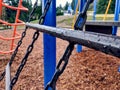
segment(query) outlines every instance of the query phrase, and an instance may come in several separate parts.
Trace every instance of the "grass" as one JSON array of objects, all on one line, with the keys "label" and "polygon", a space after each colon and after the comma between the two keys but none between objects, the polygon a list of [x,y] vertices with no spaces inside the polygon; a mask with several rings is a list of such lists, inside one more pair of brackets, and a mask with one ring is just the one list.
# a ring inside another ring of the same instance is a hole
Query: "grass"
[{"label": "grass", "polygon": [[38,23],[40,21],[38,20],[33,20],[35,21],[31,21],[31,23]]},{"label": "grass", "polygon": [[[58,24],[64,23],[65,25],[72,26],[73,21],[73,17],[67,17],[69,18],[62,19],[59,21],[57,21],[57,25]],[[103,20],[103,17],[100,16],[99,18],[97,15],[96,20]],[[24,24],[23,26],[18,26],[17,29],[24,29],[25,28]],[[92,16],[88,16],[87,19],[88,20],[92,20],[93,17]],[[113,17],[107,17],[106,21],[107,20],[113,20]],[[35,20],[30,23],[38,23],[39,21],[40,20]]]},{"label": "grass", "polygon": [[[92,20],[93,18],[94,17],[91,16],[87,17],[87,20]],[[103,17],[96,17],[96,20],[103,20]],[[106,20],[113,20],[113,17],[107,17]]]},{"label": "grass", "polygon": [[[73,16],[72,18],[68,17],[70,18],[66,18],[62,20],[57,22],[57,24],[64,23],[67,25],[72,26],[73,20]],[[101,20],[102,22],[103,18],[104,17],[96,17],[96,20]],[[87,19],[88,20],[92,20],[93,17],[92,16],[88,16]],[[107,17],[106,20],[113,20],[113,17]]]},{"label": "grass", "polygon": [[66,22],[69,23],[71,23],[71,20],[73,20],[73,18],[67,18],[65,19],[64,19],[60,21],[57,22],[58,24]]},{"label": "grass", "polygon": [[[23,29],[24,30],[25,29],[25,25],[21,25],[23,26],[17,26],[17,29]],[[38,23],[38,20],[33,20],[35,21],[31,21],[31,23]]]}]

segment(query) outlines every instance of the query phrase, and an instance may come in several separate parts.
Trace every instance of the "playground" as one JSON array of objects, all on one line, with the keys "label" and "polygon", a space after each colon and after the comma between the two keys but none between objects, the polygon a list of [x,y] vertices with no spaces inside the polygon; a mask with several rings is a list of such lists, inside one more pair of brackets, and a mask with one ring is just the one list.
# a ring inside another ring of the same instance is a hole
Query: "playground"
[{"label": "playground", "polygon": [[[118,71],[118,67],[120,63],[120,59],[113,56],[107,55],[98,51],[84,47],[82,52],[81,53],[77,53],[75,48],[71,56],[70,61],[65,71],[61,77],[59,79],[57,85],[57,89],[60,90],[74,90],[72,89],[78,90],[82,89],[83,90],[100,90],[104,88],[106,90],[119,90],[120,86],[120,76]],[[41,90],[42,87],[42,90],[44,86],[43,81],[43,45],[40,43],[43,43],[42,38],[43,35],[41,34],[36,43],[32,53],[29,58],[29,60],[26,65],[22,72],[20,77],[17,83],[14,88],[16,90]],[[25,46],[31,42],[30,36],[33,34],[34,31],[29,29],[25,38],[18,54],[15,59],[14,64],[13,62],[12,72],[16,72],[16,68],[20,62],[25,52],[27,46]],[[59,59],[64,52],[65,49],[68,43],[66,41],[59,39],[57,39],[57,60]],[[0,70],[2,73],[2,69],[3,70],[10,59],[10,55],[0,55]],[[4,81],[0,82],[0,90],[4,90],[5,83],[4,85],[3,82]],[[9,36],[10,33],[11,35],[11,30],[8,30],[8,32],[1,32]],[[23,30],[19,30],[19,33],[22,33]],[[9,49],[9,48],[6,47],[3,48]],[[3,46],[8,46],[6,45],[0,45]]]},{"label": "playground", "polygon": [[[104,53],[84,46],[82,46],[82,52],[78,53],[77,51],[76,53],[77,45],[75,45],[68,64],[63,74],[58,78],[56,86],[56,90],[119,90],[120,88],[120,72],[118,72],[118,69],[120,65],[120,61],[119,56],[117,57],[107,54]],[[44,67],[44,56],[43,33],[40,33],[40,34],[37,40],[34,45],[34,47],[28,58],[28,60],[19,77],[17,82],[14,87],[13,90],[44,90]],[[23,40],[18,52],[13,62],[11,69],[11,76],[13,77],[19,66],[19,65],[25,54],[28,46],[31,42],[32,41],[32,37],[35,31],[34,28],[28,28],[26,35]],[[57,64],[64,53],[64,52],[69,43],[65,40],[59,39],[61,38],[56,38],[56,62]],[[58,16],[57,19],[57,26],[55,27],[67,28],[71,29],[71,22],[70,24],[68,20],[70,20],[74,18],[74,14],[73,16]],[[11,53],[9,54],[0,54],[0,73],[2,73],[11,58]],[[6,51],[10,49],[11,41],[5,41],[1,40],[0,43],[0,50],[4,50]],[[0,36],[6,37],[6,35],[8,39],[10,37],[14,30],[11,29],[7,30],[1,30],[0,32]],[[5,84],[6,82],[5,77],[0,83],[0,90],[5,90],[6,85]],[[17,30],[17,32],[21,35],[24,30],[25,26],[21,29]],[[16,43],[21,39],[19,38],[18,38],[14,40],[14,43]],[[120,31],[118,27],[117,36],[120,36]],[[53,64],[49,65],[53,67]]]}]

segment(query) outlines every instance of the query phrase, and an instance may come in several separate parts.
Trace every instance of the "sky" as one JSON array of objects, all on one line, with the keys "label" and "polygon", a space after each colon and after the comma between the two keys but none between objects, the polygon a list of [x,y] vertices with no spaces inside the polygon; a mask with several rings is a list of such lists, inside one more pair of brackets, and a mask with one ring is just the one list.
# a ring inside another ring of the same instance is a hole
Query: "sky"
[{"label": "sky", "polygon": [[65,6],[66,2],[71,3],[73,1],[71,0],[56,0],[56,6],[59,6],[61,3],[62,7]]},{"label": "sky", "polygon": [[[61,3],[62,7],[65,6],[66,2],[71,3],[73,1],[71,0],[56,0],[56,6],[59,6]],[[32,0],[33,4],[36,0]]]}]

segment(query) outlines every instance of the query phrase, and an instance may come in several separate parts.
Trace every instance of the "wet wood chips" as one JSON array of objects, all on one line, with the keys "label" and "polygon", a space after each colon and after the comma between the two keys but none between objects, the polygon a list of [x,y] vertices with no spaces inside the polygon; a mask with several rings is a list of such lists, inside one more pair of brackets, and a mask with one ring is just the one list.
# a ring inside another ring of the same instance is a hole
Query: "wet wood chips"
[{"label": "wet wood chips", "polygon": [[[83,46],[83,50],[81,53],[77,53],[75,48],[70,58],[69,64],[64,72],[57,82],[57,90],[120,90],[120,74],[118,71],[118,67],[120,64],[120,59],[109,55],[104,54],[98,51],[84,47]],[[15,86],[13,90],[43,90],[44,86],[43,81],[43,43],[42,33],[39,38],[35,44],[34,50],[33,51],[30,55],[28,60]],[[34,31],[33,30],[29,30],[28,29],[27,34],[19,51],[13,63],[11,71],[13,76],[16,71],[21,60],[25,53],[26,49],[26,48],[31,41],[32,35]],[[60,58],[65,50],[66,47],[68,43],[67,42],[60,39],[57,39],[57,63]],[[8,54],[6,55],[0,55],[0,73],[3,71],[7,63],[10,60],[10,56],[12,56]],[[0,50],[8,50],[9,48],[10,42],[0,40]],[[11,34],[11,30],[7,30],[9,31],[4,31],[0,32],[1,35],[10,36]],[[0,82],[0,90],[5,90],[5,79]],[[19,30],[19,34],[20,33],[24,30]]]}]

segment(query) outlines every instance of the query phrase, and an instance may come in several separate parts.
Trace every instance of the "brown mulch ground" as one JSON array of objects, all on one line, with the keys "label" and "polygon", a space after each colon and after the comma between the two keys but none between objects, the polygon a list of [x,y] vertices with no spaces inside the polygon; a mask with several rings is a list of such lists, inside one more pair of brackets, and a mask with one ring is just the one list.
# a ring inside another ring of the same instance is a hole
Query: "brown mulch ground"
[{"label": "brown mulch ground", "polygon": [[[68,65],[66,69],[62,75],[57,82],[57,90],[120,90],[120,73],[118,73],[118,67],[120,64],[120,59],[109,55],[104,54],[98,51],[93,50],[85,47],[83,47],[83,51],[80,53],[76,53],[76,52],[75,48],[72,54]],[[13,90],[43,90],[43,54],[42,33],[37,41],[36,41],[34,49],[28,60],[28,61],[19,77],[18,81],[15,86]],[[27,35],[23,42],[23,43],[13,63],[11,71],[13,76],[21,60],[25,53],[26,48],[31,41],[32,35],[34,31],[32,30],[28,30],[27,33]],[[57,39],[57,60],[61,57],[68,43],[67,42],[60,39]],[[0,55],[0,73],[3,71],[6,65],[10,58],[10,55]],[[6,42],[0,41],[0,49],[2,50],[4,49],[5,50],[9,49],[9,44]],[[0,35],[10,36],[11,34],[11,30],[7,31],[2,31],[1,30]],[[0,82],[0,90],[5,90],[5,78],[4,80]],[[19,30],[19,34],[20,33],[24,30]]]}]

